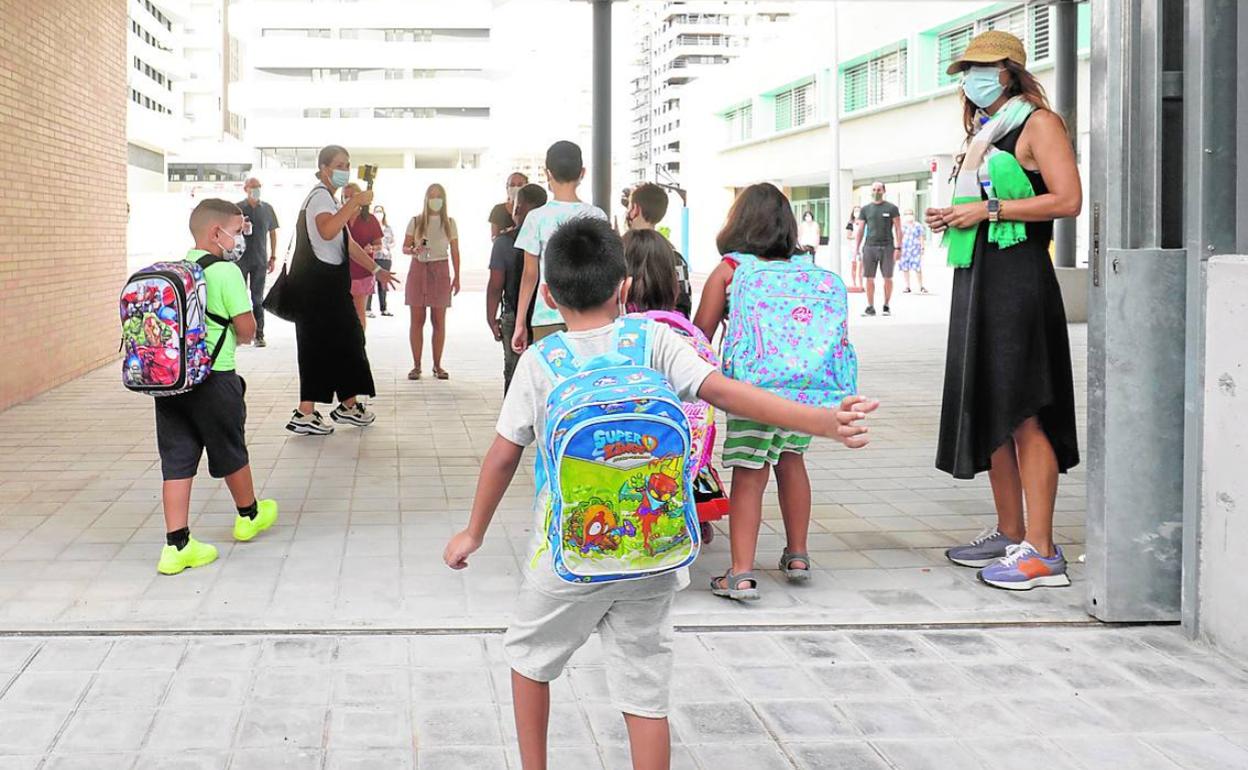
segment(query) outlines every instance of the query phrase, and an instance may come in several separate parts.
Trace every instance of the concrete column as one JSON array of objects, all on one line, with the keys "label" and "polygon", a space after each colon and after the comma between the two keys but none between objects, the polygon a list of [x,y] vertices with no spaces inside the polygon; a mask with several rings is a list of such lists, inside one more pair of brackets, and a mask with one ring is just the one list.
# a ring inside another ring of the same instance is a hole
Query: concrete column
[{"label": "concrete column", "polygon": [[611,181],[611,20],[613,0],[593,0],[593,27],[592,82],[593,86],[592,151],[591,171],[593,179],[593,204],[605,211],[610,211]]},{"label": "concrete column", "polygon": [[840,95],[837,3],[833,3],[830,16],[829,52],[831,81],[828,91],[828,110],[830,154],[829,159],[828,265],[843,276],[847,274],[846,265],[842,263],[843,232],[839,223],[848,207],[841,193],[839,116],[841,103]]},{"label": "concrete column", "polygon": [[[1054,108],[1065,121],[1077,152],[1078,123],[1077,118],[1077,0],[1053,0],[1054,12],[1052,35],[1055,69]],[[1076,221],[1073,217],[1056,220],[1054,229],[1055,263],[1057,267],[1076,267]]]}]

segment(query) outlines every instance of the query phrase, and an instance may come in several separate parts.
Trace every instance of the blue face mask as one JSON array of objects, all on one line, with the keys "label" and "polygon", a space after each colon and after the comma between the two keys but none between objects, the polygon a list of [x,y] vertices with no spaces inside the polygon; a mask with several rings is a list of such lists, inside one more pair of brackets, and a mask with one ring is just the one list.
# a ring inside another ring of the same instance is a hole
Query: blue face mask
[{"label": "blue face mask", "polygon": [[340,188],[346,185],[350,179],[349,171],[341,169],[334,169],[331,175],[331,181],[335,187]]},{"label": "blue face mask", "polygon": [[964,93],[969,100],[981,109],[985,109],[998,100],[1004,91],[1004,87],[999,81],[999,69],[994,66],[973,66],[968,69],[963,76],[962,87]]}]

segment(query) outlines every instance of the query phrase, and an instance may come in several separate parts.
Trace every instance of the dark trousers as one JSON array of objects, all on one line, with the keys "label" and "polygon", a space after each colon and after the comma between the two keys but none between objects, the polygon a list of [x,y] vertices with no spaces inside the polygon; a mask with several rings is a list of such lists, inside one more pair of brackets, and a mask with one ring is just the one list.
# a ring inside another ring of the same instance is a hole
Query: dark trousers
[{"label": "dark trousers", "polygon": [[257,339],[262,339],[264,335],[264,311],[262,306],[267,275],[267,261],[249,261],[245,263],[240,262],[239,267],[250,290],[253,312],[256,322],[256,333]]},{"label": "dark trousers", "polygon": [[[376,284],[375,291],[379,301],[380,312],[383,313],[387,312],[387,289],[379,280]],[[390,270],[392,266],[392,260],[383,258],[376,258],[375,260],[384,270]],[[371,311],[373,295],[370,294],[367,299],[366,306],[366,310]]]},{"label": "dark trousers", "polygon": [[511,343],[515,328],[516,317],[514,312],[503,312],[500,316],[500,329],[502,333],[504,386],[505,395],[509,389],[514,372],[520,356],[513,349]]}]

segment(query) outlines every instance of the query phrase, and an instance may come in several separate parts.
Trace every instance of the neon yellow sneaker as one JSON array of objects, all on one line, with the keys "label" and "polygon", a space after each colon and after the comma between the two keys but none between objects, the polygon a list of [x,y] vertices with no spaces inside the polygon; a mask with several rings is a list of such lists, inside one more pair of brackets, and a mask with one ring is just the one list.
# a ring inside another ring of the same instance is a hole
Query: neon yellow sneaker
[{"label": "neon yellow sneaker", "polygon": [[240,515],[236,517],[234,528],[234,538],[238,541],[246,542],[254,539],[257,535],[271,527],[276,521],[278,517],[278,506],[275,500],[267,499],[257,501],[258,512],[254,518],[245,517]]},{"label": "neon yellow sneaker", "polygon": [[214,562],[218,557],[218,549],[212,545],[203,543],[191,538],[182,551],[171,545],[167,545],[163,548],[157,569],[160,574],[171,575],[177,574],[188,568],[201,567]]}]

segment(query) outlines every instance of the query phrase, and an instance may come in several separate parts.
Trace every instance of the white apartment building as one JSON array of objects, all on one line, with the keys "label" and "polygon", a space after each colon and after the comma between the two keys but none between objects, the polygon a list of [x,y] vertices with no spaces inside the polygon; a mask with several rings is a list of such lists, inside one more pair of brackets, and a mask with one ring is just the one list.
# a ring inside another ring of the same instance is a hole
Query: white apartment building
[{"label": "white apartment building", "polygon": [[[787,192],[797,214],[813,210],[825,237],[844,237],[851,204],[867,202],[870,183],[877,179],[888,183],[888,198],[902,208],[920,209],[949,200],[948,177],[963,138],[958,80],[943,73],[976,33],[990,28],[1007,29],[1023,38],[1029,54],[1029,68],[1052,93],[1051,6],[1018,2],[851,2],[803,6],[782,37],[751,51],[685,90],[682,110],[686,132],[701,139],[683,148],[682,183],[689,191],[691,256],[694,270],[708,271],[718,258],[713,240],[737,191],[753,182],[771,181]],[[1079,5],[1079,103],[1088,103],[1090,15],[1087,4]],[[1086,185],[1087,109],[1081,106],[1076,127],[1081,167]],[[832,170],[832,120],[839,119],[839,169]],[[836,14],[838,57],[831,58],[832,13]],[[839,210],[829,209],[831,185],[838,184]],[[1086,215],[1080,218],[1080,239],[1085,231]]]},{"label": "white apartment building", "polygon": [[164,190],[166,174],[166,157],[175,147],[184,129],[182,88],[189,77],[189,67],[183,57],[181,29],[187,18],[189,8],[186,0],[128,0],[129,30],[127,38],[128,77],[127,146],[129,190],[139,192]]},{"label": "white apartment building", "polygon": [[681,94],[690,83],[731,62],[743,52],[751,40],[759,41],[769,25],[790,18],[793,3],[772,1],[691,0],[683,2],[664,0],[660,2],[633,2],[631,9],[635,52],[631,82],[630,173],[633,181],[672,181],[680,177],[682,137],[687,135],[682,126]]}]

